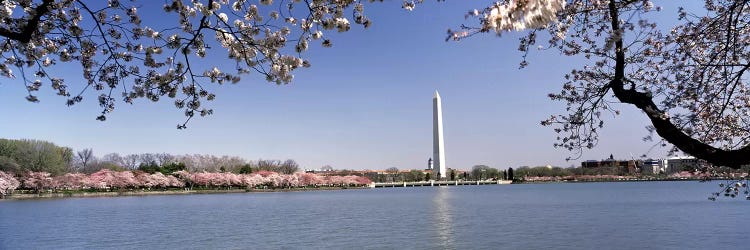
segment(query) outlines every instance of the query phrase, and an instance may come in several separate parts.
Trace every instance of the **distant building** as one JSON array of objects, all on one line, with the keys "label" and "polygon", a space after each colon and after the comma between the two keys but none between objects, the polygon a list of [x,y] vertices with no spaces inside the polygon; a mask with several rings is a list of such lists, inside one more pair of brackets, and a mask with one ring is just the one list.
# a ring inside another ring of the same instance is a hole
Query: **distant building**
[{"label": "distant building", "polygon": [[668,174],[676,173],[685,170],[689,170],[700,169],[709,165],[706,161],[698,159],[694,157],[688,156],[682,156],[680,157],[673,157],[666,160],[665,172]]},{"label": "distant building", "polygon": [[595,168],[600,166],[599,163],[599,161],[593,160],[586,160],[581,163],[581,167],[584,168]]},{"label": "distant building", "polygon": [[611,155],[610,158],[601,161],[591,160],[584,161],[580,164],[582,168],[587,168],[610,167],[616,167],[621,168],[625,172],[633,174],[637,172],[639,168],[642,163],[641,161],[631,160],[615,160]]},{"label": "distant building", "polygon": [[665,165],[666,167],[666,162],[665,160],[653,159],[648,159],[643,162],[643,163],[641,167],[641,173],[648,174],[659,174],[663,172],[666,172]]},{"label": "distant building", "polygon": [[688,156],[674,157],[666,159],[648,159],[643,161],[639,160],[616,160],[611,156],[607,159],[598,161],[594,160],[589,160],[581,162],[581,168],[618,167],[625,172],[632,174],[638,172],[639,169],[641,173],[648,174],[661,174],[659,173],[672,174],[687,170],[691,170],[700,169],[709,166],[707,161]]}]

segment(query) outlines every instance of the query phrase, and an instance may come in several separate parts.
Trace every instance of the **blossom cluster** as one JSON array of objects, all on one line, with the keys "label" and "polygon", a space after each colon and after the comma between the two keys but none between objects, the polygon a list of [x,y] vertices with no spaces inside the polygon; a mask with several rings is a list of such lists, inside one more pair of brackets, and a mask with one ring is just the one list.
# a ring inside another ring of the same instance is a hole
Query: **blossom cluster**
[{"label": "blossom cluster", "polygon": [[745,174],[742,179],[736,180],[738,179],[727,180],[719,184],[720,190],[721,191],[717,192],[711,193],[708,199],[712,201],[716,201],[716,199],[722,196],[729,198],[735,198],[741,195],[744,195],[746,200],[750,200],[750,186],[748,186],[747,175]]},{"label": "blossom cluster", "polygon": [[0,172],[0,198],[12,193],[13,191],[19,187],[20,183],[12,174],[1,171]]},{"label": "blossom cluster", "polygon": [[[750,145],[750,85],[745,74],[749,55],[750,26],[746,25],[750,14],[748,2],[708,0],[704,2],[705,13],[691,13],[680,7],[678,21],[671,27],[658,27],[656,21],[647,19],[661,9],[648,0],[627,2],[568,0],[563,10],[558,13],[558,21],[549,27],[550,43],[544,48],[557,48],[563,55],[583,57],[590,63],[567,74],[561,91],[550,94],[551,99],[567,103],[567,114],[554,115],[543,121],[542,125],[552,125],[559,136],[556,146],[572,150],[594,147],[598,141],[598,134],[605,122],[605,118],[618,116],[621,112],[614,107],[620,102],[632,104],[640,109],[652,122],[643,141],[656,140],[655,146],[666,146],[674,142],[670,154],[681,150],[687,154],[703,157],[717,165],[731,165],[735,167],[746,164],[749,158],[741,157]],[[535,30],[521,41],[521,50],[527,53],[540,34]],[[614,82],[619,70],[622,83]],[[725,152],[730,153],[719,157],[715,152]],[[618,53],[624,60],[615,60]],[[619,22],[612,22],[613,15]]]},{"label": "blossom cluster", "polygon": [[[310,48],[310,42],[319,42],[322,47],[331,47],[333,43],[326,34],[330,32],[348,32],[353,25],[371,26],[372,22],[365,14],[363,1],[319,0],[301,1],[243,0],[167,0],[161,8],[166,13],[156,21],[142,15],[137,2],[116,0],[98,1],[7,0],[1,2],[0,13],[3,48],[0,58],[0,75],[10,78],[21,77],[28,92],[27,100],[34,102],[40,101],[35,92],[48,83],[58,95],[68,97],[67,104],[73,105],[82,101],[86,90],[97,91],[96,99],[103,110],[97,119],[106,121],[106,115],[113,111],[118,100],[128,103],[140,98],[156,102],[166,97],[174,100],[176,108],[184,110],[187,120],[196,115],[204,116],[213,113],[204,103],[214,98],[209,83],[238,83],[242,74],[260,73],[267,81],[278,84],[287,84],[293,80],[295,70],[312,65],[301,55]],[[555,19],[555,13],[565,6],[565,0],[514,0],[495,3],[481,11],[473,11],[475,16],[481,16],[482,29],[500,31],[542,27]],[[75,92],[68,83],[73,81],[51,76],[48,71],[51,67],[67,63],[80,65],[84,86],[75,86],[80,92]],[[224,55],[235,63],[230,70],[198,63],[208,56]],[[402,9],[411,10],[424,0],[403,0]],[[177,127],[185,128],[185,122]]]},{"label": "blossom cluster", "polygon": [[140,171],[115,171],[107,169],[103,169],[89,175],[78,173],[68,173],[64,175],[52,177],[48,172],[27,172],[21,176],[20,181],[15,179],[11,174],[0,172],[0,190],[4,196],[20,186],[25,189],[37,191],[58,190],[74,190],[93,189],[97,190],[118,189],[146,189],[187,188],[199,187],[204,188],[285,188],[315,187],[324,186],[363,186],[372,182],[365,177],[355,176],[323,176],[311,173],[281,174],[269,171],[261,171],[250,174],[237,174],[225,172],[196,172],[178,171],[169,176],[158,172],[153,174]]},{"label": "blossom cluster", "polygon": [[68,173],[64,175],[52,177],[49,173],[43,172],[28,172],[21,176],[22,188],[38,191],[49,190],[69,190],[92,189],[99,189],[148,188],[184,187],[184,182],[173,176],[166,176],[161,173],[150,174],[140,171],[114,171],[107,169],[103,169],[89,175],[78,173]]},{"label": "blossom cluster", "polygon": [[256,173],[250,174],[218,173],[205,172],[199,173],[190,173],[183,171],[174,173],[190,185],[208,187],[243,187],[247,188],[262,187],[284,188],[297,187],[320,186],[360,186],[369,184],[371,181],[365,177],[355,176],[323,176],[311,173],[303,173],[299,172],[292,174],[279,174],[275,172],[265,171],[260,171]]},{"label": "blossom cluster", "polygon": [[482,19],[483,29],[492,30],[499,33],[505,31],[513,31],[529,29],[535,29],[545,27],[554,21],[557,21],[557,13],[562,10],[565,5],[565,1],[561,0],[526,0],[516,1],[513,0],[505,2],[498,2],[484,10]]},{"label": "blossom cluster", "polygon": [[[348,31],[354,23],[368,28],[372,22],[364,15],[364,5],[357,1],[324,0],[304,1],[240,0],[170,0],[165,2],[162,9],[166,13],[155,20],[150,17],[143,17],[137,2],[116,0],[98,1],[6,0],[0,5],[0,32],[2,47],[0,54],[0,75],[9,78],[21,78],[28,92],[27,100],[34,102],[40,101],[35,92],[48,83],[57,94],[68,98],[67,105],[73,105],[84,100],[86,90],[97,92],[96,97],[102,110],[99,120],[105,120],[107,114],[113,111],[118,100],[128,103],[140,98],[156,102],[166,97],[174,100],[176,108],[184,110],[187,120],[196,115],[204,116],[213,113],[204,103],[213,99],[210,83],[239,83],[243,74],[260,73],[269,83],[284,84],[292,82],[294,70],[312,65],[302,57],[312,41],[319,41],[322,47],[329,47],[333,44],[323,33],[333,30],[340,32]],[[48,71],[54,66],[67,63],[80,66],[84,85],[72,89],[67,82],[78,82],[51,76]],[[204,58],[223,55],[235,62],[229,69],[201,63]],[[178,128],[186,127],[184,122]]]}]

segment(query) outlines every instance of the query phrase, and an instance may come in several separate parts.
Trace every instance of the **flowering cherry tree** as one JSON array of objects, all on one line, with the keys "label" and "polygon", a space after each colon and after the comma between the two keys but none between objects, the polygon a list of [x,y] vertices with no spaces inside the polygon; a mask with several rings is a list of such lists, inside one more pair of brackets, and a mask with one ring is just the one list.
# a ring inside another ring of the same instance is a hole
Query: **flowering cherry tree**
[{"label": "flowering cherry tree", "polygon": [[295,173],[302,186],[315,186],[323,183],[323,180],[319,175],[311,173]]},{"label": "flowering cherry tree", "polygon": [[175,180],[184,183],[180,186],[182,187],[186,187],[192,189],[194,182],[193,174],[184,170],[181,170],[174,173],[175,178],[176,176]]},{"label": "flowering cherry tree", "polygon": [[248,188],[254,188],[258,186],[262,185],[268,182],[268,180],[262,176],[258,174],[254,174],[250,175],[245,174],[240,178],[242,178],[242,182],[245,187]]},{"label": "flowering cherry tree", "polygon": [[87,175],[80,173],[68,173],[61,176],[53,177],[54,181],[56,182],[56,186],[61,189],[68,190],[74,190],[83,188],[85,186]]},{"label": "flowering cherry tree", "polygon": [[140,183],[132,172],[128,171],[122,171],[118,172],[113,172],[111,181],[108,183],[110,187],[118,189],[131,188],[136,187],[140,185]]},{"label": "flowering cherry tree", "polygon": [[[176,126],[183,129],[192,117],[210,115],[213,111],[204,104],[216,97],[210,92],[213,84],[236,83],[245,74],[260,74],[269,82],[283,85],[292,81],[294,70],[312,65],[302,56],[313,41],[327,48],[333,44],[326,34],[333,32],[347,32],[353,24],[369,27],[372,22],[365,14],[363,0],[170,0],[163,5],[164,14],[157,23],[146,23],[136,1],[36,0],[0,0],[0,44],[0,76],[19,80],[28,90],[27,100],[37,102],[36,91],[46,84],[73,105],[84,100],[84,91],[95,91],[102,110],[97,119],[105,120],[119,102],[131,103],[138,98],[157,101],[167,98],[186,114],[186,121]],[[573,70],[566,76],[561,90],[549,97],[567,103],[569,113],[550,116],[541,124],[552,126],[560,135],[555,146],[575,151],[594,147],[607,117],[619,114],[613,103],[625,103],[640,109],[652,123],[648,129],[678,150],[713,163],[737,168],[750,162],[750,100],[747,77],[750,37],[748,0],[706,0],[703,14],[694,14],[682,9],[675,14],[678,24],[672,27],[659,27],[650,19],[661,10],[649,0],[502,0],[482,8],[469,11],[466,17],[479,22],[475,25],[464,25],[448,32],[448,40],[459,40],[481,33],[527,32],[518,48],[527,55],[535,46],[556,50],[567,56],[579,56],[589,60],[589,64]],[[64,64],[76,65],[82,70],[83,85],[74,85],[52,73],[52,67]],[[208,55],[226,55],[234,64],[231,70],[196,63]],[[403,0],[401,6],[412,11],[422,0]],[[521,66],[528,65],[524,55]]]},{"label": "flowering cherry tree", "polygon": [[[35,93],[44,85],[51,87],[58,95],[68,97],[67,104],[72,105],[83,101],[85,90],[98,92],[97,100],[102,109],[97,119],[103,121],[119,102],[130,103],[139,98],[155,101],[165,98],[171,99],[176,107],[183,110],[187,119],[177,128],[185,128],[187,121],[196,115],[204,116],[213,113],[204,103],[216,97],[209,91],[212,84],[237,83],[242,75],[253,73],[263,75],[267,81],[277,84],[288,84],[293,78],[292,71],[311,65],[302,56],[312,42],[318,42],[324,47],[330,47],[333,43],[325,37],[326,32],[347,32],[353,23],[368,27],[371,21],[363,14],[364,6],[358,1],[320,0],[231,0],[173,0],[165,2],[162,9],[165,13],[149,23],[143,17],[137,1],[37,0],[0,0],[0,33],[2,48],[0,56],[0,75],[14,79],[20,79],[28,91],[27,100],[33,102],[40,101]],[[52,66],[63,64],[76,65],[82,69],[83,85],[70,85],[68,81],[51,73]],[[209,55],[223,54],[235,63],[231,70],[196,63]]]},{"label": "flowering cherry tree", "polygon": [[[649,0],[504,0],[482,10],[471,10],[466,16],[478,18],[480,24],[475,27],[463,25],[459,30],[449,31],[449,39],[460,40],[478,33],[491,32],[500,33],[524,30],[526,34],[520,41],[519,49],[524,53],[521,67],[527,66],[526,55],[534,48],[558,50],[562,55],[584,57],[589,63],[566,74],[561,92],[550,94],[551,99],[567,103],[567,114],[554,115],[543,121],[543,125],[553,126],[559,137],[555,146],[579,152],[597,145],[599,130],[604,126],[605,118],[620,114],[613,103],[625,103],[638,108],[652,123],[646,129],[662,138],[661,145],[674,144],[672,152],[681,151],[707,161],[715,165],[737,168],[744,164],[750,164],[750,97],[746,72],[750,65],[750,2],[737,0],[706,0],[702,14],[693,14],[682,8],[674,14],[679,23],[673,27],[660,27],[648,19],[662,10]],[[546,43],[537,46],[539,39],[547,39]],[[653,139],[650,134],[645,140]]]},{"label": "flowering cherry tree", "polygon": [[53,179],[50,175],[50,173],[44,172],[27,172],[25,177],[23,179],[23,187],[29,189],[33,190],[36,192],[41,192],[39,191],[55,188]]},{"label": "flowering cherry tree", "polygon": [[203,172],[201,173],[196,173],[192,174],[192,182],[196,185],[200,186],[207,187],[212,183],[213,173]]},{"label": "flowering cherry tree", "polygon": [[185,182],[184,182],[180,180],[176,177],[172,175],[170,175],[166,177],[168,182],[164,185],[167,187],[176,187],[181,188],[185,187]]},{"label": "flowering cherry tree", "polygon": [[10,194],[17,188],[20,186],[20,183],[12,174],[1,171],[0,172],[0,198],[2,198]]},{"label": "flowering cherry tree", "polygon": [[108,169],[103,169],[91,174],[87,179],[86,186],[90,188],[99,189],[105,189],[112,186],[112,185],[116,180],[116,172]]},{"label": "flowering cherry tree", "polygon": [[159,172],[151,174],[141,171],[114,171],[107,169],[103,169],[97,172],[87,175],[79,173],[69,173],[61,176],[51,177],[50,173],[44,172],[27,172],[19,181],[12,174],[0,171],[0,199],[10,194],[23,183],[22,188],[39,193],[43,191],[70,190],[101,190],[154,189],[181,188],[186,187],[186,183],[190,185],[197,185],[206,188],[244,188],[248,189],[263,188],[296,188],[326,186],[364,186],[372,183],[368,178],[357,176],[331,176],[325,177],[310,173],[280,174],[268,171],[261,171],[265,176],[257,173],[245,174],[206,172],[191,173],[186,171],[178,171],[171,175],[165,175]]}]

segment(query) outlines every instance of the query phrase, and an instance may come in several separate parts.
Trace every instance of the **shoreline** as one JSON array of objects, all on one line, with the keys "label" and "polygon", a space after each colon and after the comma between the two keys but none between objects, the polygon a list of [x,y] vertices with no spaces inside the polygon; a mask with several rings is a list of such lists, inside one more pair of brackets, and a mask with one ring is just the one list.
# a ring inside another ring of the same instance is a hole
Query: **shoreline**
[{"label": "shoreline", "polygon": [[[93,198],[116,197],[122,197],[164,195],[191,195],[214,194],[251,193],[301,192],[328,191],[354,189],[358,190],[365,189],[374,189],[373,187],[365,186],[359,187],[328,187],[306,188],[290,188],[268,189],[203,189],[181,190],[138,190],[116,191],[98,191],[94,192],[82,191],[70,191],[38,193],[15,193],[6,197],[0,198],[0,202],[4,200],[34,200],[53,199],[76,198]],[[543,184],[566,183],[597,183],[620,182],[662,182],[685,181],[721,181],[730,179],[711,179],[707,180],[693,179],[632,179],[628,180],[560,180],[556,181],[552,180],[548,181],[515,181],[511,184]]]},{"label": "shoreline", "polygon": [[558,183],[597,183],[620,182],[667,182],[690,181],[706,182],[713,181],[721,181],[738,180],[736,179],[723,178],[711,179],[694,179],[688,178],[686,179],[626,179],[618,180],[614,179],[608,180],[555,180],[542,181],[540,180],[530,181],[514,181],[513,184],[535,184]]},{"label": "shoreline", "polygon": [[358,189],[371,189],[368,187],[319,187],[317,188],[296,188],[274,189],[210,189],[188,190],[158,190],[152,191],[144,190],[97,192],[88,192],[82,191],[66,192],[30,193],[15,193],[5,197],[0,200],[30,200],[53,199],[76,198],[89,198],[112,197],[148,196],[157,195],[190,195],[213,194],[248,193],[264,193],[287,192],[329,191],[337,190]]}]

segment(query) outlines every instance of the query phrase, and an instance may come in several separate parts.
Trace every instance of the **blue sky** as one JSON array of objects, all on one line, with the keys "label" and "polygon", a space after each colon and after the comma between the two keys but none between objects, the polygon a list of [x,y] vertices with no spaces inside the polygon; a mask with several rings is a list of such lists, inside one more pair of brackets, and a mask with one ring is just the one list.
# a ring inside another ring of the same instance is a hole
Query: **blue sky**
[{"label": "blue sky", "polygon": [[[0,79],[0,110],[4,118],[0,125],[0,137],[42,139],[77,149],[92,148],[98,157],[111,152],[124,153],[165,152],[175,154],[195,154],[235,155],[248,159],[295,159],[305,168],[318,168],[323,165],[349,169],[424,168],[428,158],[432,156],[432,95],[438,89],[442,95],[447,167],[469,170],[476,163],[501,168],[550,164],[560,166],[580,165],[581,160],[606,158],[612,153],[617,158],[629,159],[648,152],[652,144],[642,142],[647,121],[636,109],[622,105],[620,117],[609,119],[597,148],[585,152],[579,160],[565,162],[571,152],[552,147],[555,135],[551,128],[541,126],[539,122],[549,116],[564,111],[564,103],[550,101],[546,94],[560,90],[563,75],[584,62],[579,59],[564,57],[553,51],[533,52],[527,69],[517,69],[520,59],[516,35],[510,34],[499,38],[492,34],[481,35],[459,42],[444,42],[446,30],[466,22],[463,17],[465,11],[493,1],[450,1],[443,3],[428,1],[412,12],[401,10],[399,1],[366,4],[366,12],[375,23],[367,31],[356,25],[348,33],[332,34],[333,48],[323,48],[315,44],[305,56],[312,62],[312,68],[297,70],[293,84],[279,86],[269,83],[256,76],[246,76],[236,85],[210,86],[218,98],[209,104],[216,113],[206,118],[192,119],[186,131],[174,128],[183,120],[182,112],[174,108],[169,98],[157,104],[141,100],[132,105],[120,103],[105,122],[95,121],[99,108],[92,91],[85,101],[72,107],[65,106],[65,99],[54,95],[47,84],[39,92],[41,103],[29,103],[24,98],[26,93],[19,80]],[[80,72],[67,69],[59,71],[77,92],[80,88]],[[199,63],[207,65],[220,65],[227,62],[220,56]],[[144,23],[154,19],[158,11],[144,14]],[[651,151],[650,157],[663,157],[663,150]],[[663,15],[676,16],[674,9],[664,9]]]}]

